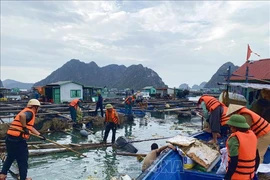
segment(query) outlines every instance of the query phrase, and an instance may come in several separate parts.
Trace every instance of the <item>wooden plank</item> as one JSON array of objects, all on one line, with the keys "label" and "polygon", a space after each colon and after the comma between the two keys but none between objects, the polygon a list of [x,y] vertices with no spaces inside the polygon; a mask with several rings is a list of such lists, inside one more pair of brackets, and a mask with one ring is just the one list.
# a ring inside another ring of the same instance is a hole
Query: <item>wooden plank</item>
[{"label": "wooden plank", "polygon": [[219,158],[220,154],[218,151],[211,148],[205,144],[197,140],[196,141],[196,142],[192,144],[190,148],[185,152],[187,156],[199,164],[207,169],[209,169],[210,168],[212,163],[214,163],[217,158]]}]

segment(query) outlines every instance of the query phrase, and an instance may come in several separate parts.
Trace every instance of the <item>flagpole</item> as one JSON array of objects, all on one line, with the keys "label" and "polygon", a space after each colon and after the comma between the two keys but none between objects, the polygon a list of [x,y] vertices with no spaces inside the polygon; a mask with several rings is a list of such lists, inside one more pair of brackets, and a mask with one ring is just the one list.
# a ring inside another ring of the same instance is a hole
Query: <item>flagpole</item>
[{"label": "flagpole", "polygon": [[248,83],[248,77],[249,71],[248,62],[246,62],[246,76],[245,83]]}]

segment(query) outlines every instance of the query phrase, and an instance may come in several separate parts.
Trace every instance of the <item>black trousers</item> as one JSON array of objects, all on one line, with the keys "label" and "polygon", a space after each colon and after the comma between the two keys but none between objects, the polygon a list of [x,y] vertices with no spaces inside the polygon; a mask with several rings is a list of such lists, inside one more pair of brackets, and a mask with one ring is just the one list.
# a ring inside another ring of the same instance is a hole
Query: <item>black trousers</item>
[{"label": "black trousers", "polygon": [[28,164],[28,156],[29,156],[27,143],[25,142],[27,141],[19,137],[15,137],[11,136],[8,135],[5,142],[6,142],[7,157],[3,165],[1,173],[6,175],[12,164],[14,160],[16,160],[19,168],[20,180],[25,180],[27,176]]},{"label": "black trousers", "polygon": [[76,110],[73,106],[69,106],[69,107],[71,118],[75,124],[77,122],[76,117],[77,119],[77,111]]},{"label": "black trousers", "polygon": [[112,134],[113,132],[112,137],[112,143],[114,143],[115,142],[116,128],[117,125],[115,123],[111,122],[107,123],[106,122],[105,133],[103,140],[105,143],[107,140],[108,135],[110,131],[111,130],[112,130]]},{"label": "black trousers", "polygon": [[103,112],[103,105],[101,104],[97,104],[96,107],[95,111],[95,115],[97,115],[97,112],[99,108],[101,112],[101,116],[102,118],[104,113]]}]

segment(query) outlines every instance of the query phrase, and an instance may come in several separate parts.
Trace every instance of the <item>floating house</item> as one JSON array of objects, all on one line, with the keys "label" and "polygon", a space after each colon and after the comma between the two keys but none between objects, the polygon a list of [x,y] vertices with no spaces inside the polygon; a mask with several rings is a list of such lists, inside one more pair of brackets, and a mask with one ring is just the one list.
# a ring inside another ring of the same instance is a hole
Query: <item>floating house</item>
[{"label": "floating house", "polygon": [[156,95],[156,89],[152,86],[147,86],[143,88],[143,91],[148,92],[150,93],[148,94],[152,97]]},{"label": "floating house", "polygon": [[175,88],[164,87],[162,88],[156,88],[156,94],[160,94],[161,97],[167,96],[168,95],[172,97],[176,97],[175,96],[177,92],[177,89]]},{"label": "floating house", "polygon": [[87,102],[96,102],[98,98],[97,92],[98,94],[98,92],[102,93],[103,96],[103,88],[101,87],[87,86],[83,86],[83,100]]},{"label": "floating house", "polygon": [[266,119],[270,122],[270,58],[266,59],[262,59],[257,61],[246,61],[243,65],[233,72],[230,78],[228,83],[220,83],[220,84],[229,86],[229,91],[232,92],[243,95],[247,99],[246,107],[252,110]]},{"label": "floating house", "polygon": [[243,65],[233,72],[231,77],[230,78],[230,83],[231,91],[234,92],[244,95],[248,101],[247,104],[248,108],[250,106],[254,99],[254,98],[257,99],[261,90],[264,89],[268,89],[268,86],[270,86],[270,58],[266,59],[263,59],[255,61],[248,61],[243,64]]},{"label": "floating house", "polygon": [[60,82],[51,83],[45,86],[44,85],[45,93],[45,99],[50,102],[57,103],[69,102],[76,98],[80,98],[83,99],[83,85],[72,81],[58,81]]}]

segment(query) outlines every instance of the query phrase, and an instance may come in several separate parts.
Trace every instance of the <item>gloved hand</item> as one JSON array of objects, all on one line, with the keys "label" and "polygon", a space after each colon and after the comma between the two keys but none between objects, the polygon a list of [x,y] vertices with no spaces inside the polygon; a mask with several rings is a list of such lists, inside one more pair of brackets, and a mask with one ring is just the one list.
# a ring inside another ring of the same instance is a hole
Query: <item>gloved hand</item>
[{"label": "gloved hand", "polygon": [[30,135],[29,134],[29,129],[28,131],[27,127],[23,127],[24,134]]},{"label": "gloved hand", "polygon": [[106,125],[106,121],[105,120],[103,124]]},{"label": "gloved hand", "polygon": [[120,124],[117,124],[117,128],[120,128]]},{"label": "gloved hand", "polygon": [[39,135],[41,140],[46,140],[46,137],[42,136],[44,135]]}]

